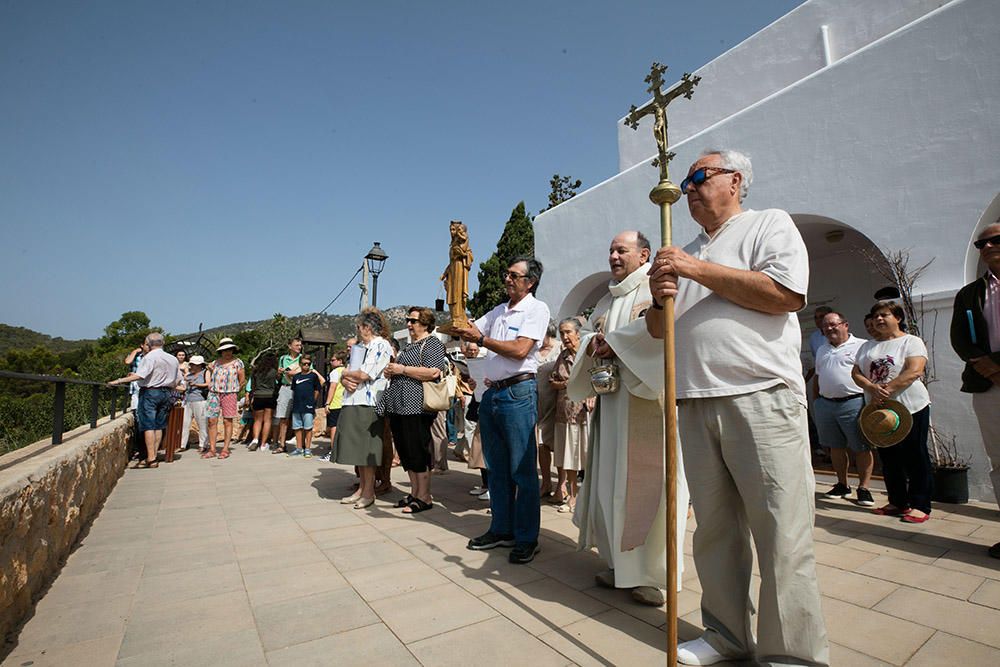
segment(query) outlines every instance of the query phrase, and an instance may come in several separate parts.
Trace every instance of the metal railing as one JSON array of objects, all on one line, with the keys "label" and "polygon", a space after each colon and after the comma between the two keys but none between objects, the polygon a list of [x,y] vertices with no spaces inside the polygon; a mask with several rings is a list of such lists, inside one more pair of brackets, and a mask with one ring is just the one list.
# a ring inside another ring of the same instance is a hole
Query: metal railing
[{"label": "metal railing", "polygon": [[65,413],[66,384],[87,385],[92,386],[90,412],[90,428],[96,428],[99,416],[100,389],[107,389],[111,390],[110,419],[116,419],[117,387],[109,387],[106,382],[102,382],[48,375],[39,375],[0,370],[0,378],[5,378],[53,383],[55,387],[53,406],[52,445],[61,444],[63,440]]}]

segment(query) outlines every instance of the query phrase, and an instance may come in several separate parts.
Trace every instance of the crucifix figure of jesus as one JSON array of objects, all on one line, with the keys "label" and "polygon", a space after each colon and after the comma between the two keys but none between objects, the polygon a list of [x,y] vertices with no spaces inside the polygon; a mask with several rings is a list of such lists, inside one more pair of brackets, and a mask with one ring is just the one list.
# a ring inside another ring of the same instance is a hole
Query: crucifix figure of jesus
[{"label": "crucifix figure of jesus", "polygon": [[661,89],[664,83],[663,76],[668,67],[654,61],[649,75],[643,80],[648,84],[647,91],[653,95],[653,99],[641,107],[631,106],[630,111],[624,122],[633,129],[637,129],[640,118],[654,114],[654,135],[657,145],[658,155],[652,164],[660,169],[660,182],[669,181],[667,166],[670,160],[674,157],[674,153],[668,151],[666,107],[674,99],[681,96],[691,100],[694,88],[702,78],[685,72],[680,81],[664,93]]}]

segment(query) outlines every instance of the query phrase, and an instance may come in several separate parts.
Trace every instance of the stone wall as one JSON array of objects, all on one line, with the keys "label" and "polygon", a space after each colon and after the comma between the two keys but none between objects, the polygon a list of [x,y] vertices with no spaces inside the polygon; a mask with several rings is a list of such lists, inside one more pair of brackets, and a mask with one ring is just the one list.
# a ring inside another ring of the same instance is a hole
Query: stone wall
[{"label": "stone wall", "polygon": [[62,445],[53,445],[48,441],[42,441],[0,457],[0,599],[0,641],[23,620],[38,595],[56,575],[80,534],[96,515],[125,469],[134,428],[133,415],[129,414],[100,424],[97,429],[82,427],[66,434]]}]

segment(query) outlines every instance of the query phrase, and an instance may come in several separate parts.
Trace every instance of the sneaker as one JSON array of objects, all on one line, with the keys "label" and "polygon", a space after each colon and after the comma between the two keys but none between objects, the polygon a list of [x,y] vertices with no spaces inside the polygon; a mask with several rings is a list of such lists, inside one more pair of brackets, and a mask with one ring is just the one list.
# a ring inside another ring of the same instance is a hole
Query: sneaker
[{"label": "sneaker", "polygon": [[303,450],[301,449],[295,448],[293,451],[287,454],[288,457],[293,457],[302,456],[303,454]]},{"label": "sneaker", "polygon": [[1000,541],[990,547],[988,550],[988,555],[993,558],[997,558],[1000,559]]},{"label": "sneaker", "polygon": [[490,499],[490,494],[488,489],[484,491],[478,496],[478,500],[489,501]]},{"label": "sneaker", "polygon": [[475,495],[477,496],[482,494],[486,489],[480,486],[475,486],[467,492],[471,495]]},{"label": "sneaker", "polygon": [[270,445],[266,443],[260,447],[260,451],[265,452],[269,451],[270,447]]},{"label": "sneaker", "polygon": [[866,507],[874,506],[874,500],[870,491],[863,487],[859,487],[856,492],[856,500],[857,504]]},{"label": "sneaker", "polygon": [[824,497],[829,499],[840,498],[847,498],[851,493],[850,487],[842,483],[838,482],[828,492],[824,494]]},{"label": "sneaker", "polygon": [[284,448],[283,448],[278,445],[273,445],[270,453],[274,455],[285,454],[285,452]]},{"label": "sneaker", "polygon": [[512,536],[500,536],[488,531],[479,537],[471,538],[466,547],[471,550],[488,550],[497,547],[515,547],[515,541]]},{"label": "sneaker", "polygon": [[319,460],[325,462],[330,462],[331,458],[331,454],[327,453],[319,457]]},{"label": "sneaker", "polygon": [[307,459],[312,458],[312,454],[311,449],[304,449],[303,452],[303,458]]},{"label": "sneaker", "polygon": [[677,662],[684,665],[712,665],[726,660],[727,658],[714,649],[708,642],[701,638],[689,641],[678,644],[677,651]]},{"label": "sneaker", "polygon": [[508,559],[511,564],[526,564],[531,562],[540,549],[536,541],[531,543],[519,543],[514,546],[509,555]]}]

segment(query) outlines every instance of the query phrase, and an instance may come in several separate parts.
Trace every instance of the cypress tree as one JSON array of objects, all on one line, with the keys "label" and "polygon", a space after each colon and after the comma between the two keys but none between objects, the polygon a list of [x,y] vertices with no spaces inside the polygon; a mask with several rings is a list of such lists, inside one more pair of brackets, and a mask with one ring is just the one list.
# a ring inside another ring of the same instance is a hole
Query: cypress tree
[{"label": "cypress tree", "polygon": [[495,252],[484,262],[480,263],[480,269],[478,273],[478,289],[469,301],[469,309],[474,319],[480,317],[507,299],[502,276],[509,266],[512,259],[521,255],[534,256],[534,237],[532,219],[527,213],[523,200],[514,208],[499,240]]}]

